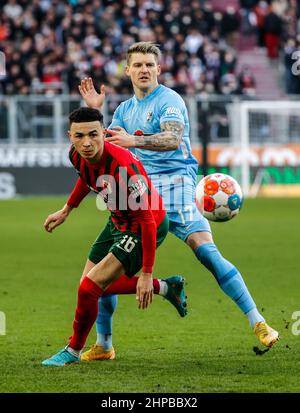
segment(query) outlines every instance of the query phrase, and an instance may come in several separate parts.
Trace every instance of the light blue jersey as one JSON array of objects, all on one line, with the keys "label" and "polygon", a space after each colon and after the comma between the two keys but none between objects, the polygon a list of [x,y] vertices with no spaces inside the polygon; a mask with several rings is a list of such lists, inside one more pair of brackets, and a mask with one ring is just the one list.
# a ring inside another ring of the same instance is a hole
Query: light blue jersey
[{"label": "light blue jersey", "polygon": [[189,175],[195,178],[197,173],[198,165],[197,161],[191,152],[191,147],[189,137],[189,120],[186,106],[182,98],[173,90],[162,85],[158,85],[149,95],[142,99],[138,99],[134,96],[119,105],[114,114],[110,127],[119,126],[123,127],[129,134],[134,134],[138,129],[145,134],[154,134],[162,132],[160,126],[163,122],[170,121],[181,122],[184,126],[184,131],[180,147],[176,150],[161,152],[156,152],[143,149],[134,148],[130,148],[140,159],[149,175],[168,174]]},{"label": "light blue jersey", "polygon": [[143,99],[139,99],[135,96],[121,103],[116,110],[109,128],[119,126],[123,128],[130,134],[140,131],[147,135],[161,133],[161,124],[168,121],[175,121],[184,124],[184,131],[180,146],[177,150],[160,152],[136,148],[129,149],[136,154],[142,162],[150,178],[162,197],[170,220],[170,231],[184,241],[191,233],[199,231],[210,231],[210,226],[206,219],[201,215],[196,207],[194,199],[198,162],[192,154],[189,136],[189,122],[187,109],[183,100],[175,91],[162,85],[158,85],[152,92]]}]

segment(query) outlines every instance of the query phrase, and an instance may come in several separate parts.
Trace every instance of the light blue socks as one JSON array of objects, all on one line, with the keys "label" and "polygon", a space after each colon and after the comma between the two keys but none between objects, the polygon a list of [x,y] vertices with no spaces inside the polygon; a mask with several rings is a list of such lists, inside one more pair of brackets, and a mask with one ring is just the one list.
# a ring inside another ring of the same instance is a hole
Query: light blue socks
[{"label": "light blue socks", "polygon": [[109,295],[101,297],[98,302],[98,314],[96,322],[97,339],[96,343],[104,348],[105,351],[111,349],[112,345],[112,320],[113,314],[116,308],[117,302],[117,295]]},{"label": "light blue socks", "polygon": [[220,287],[239,307],[247,316],[252,327],[254,327],[255,323],[261,321],[265,321],[258,311],[254,302],[247,288],[239,271],[228,261],[220,254],[215,244],[211,243],[207,243],[200,246],[195,250],[195,254],[200,262],[213,274]]}]

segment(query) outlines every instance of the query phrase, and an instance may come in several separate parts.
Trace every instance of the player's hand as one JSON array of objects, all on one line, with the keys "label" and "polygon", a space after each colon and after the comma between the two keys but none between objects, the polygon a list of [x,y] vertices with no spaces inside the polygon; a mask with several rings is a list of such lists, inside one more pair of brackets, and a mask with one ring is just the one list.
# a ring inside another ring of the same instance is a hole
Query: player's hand
[{"label": "player's hand", "polygon": [[104,103],[105,97],[105,86],[103,85],[100,86],[100,93],[96,92],[93,82],[91,77],[82,79],[80,84],[78,87],[81,95],[88,107],[96,109],[101,110]]},{"label": "player's hand", "polygon": [[52,233],[53,230],[64,222],[67,218],[72,209],[69,206],[65,205],[64,208],[48,216],[44,223],[44,227],[47,232]]},{"label": "player's hand", "polygon": [[152,274],[150,273],[141,273],[138,280],[136,288],[136,298],[138,301],[138,308],[141,309],[145,309],[149,306],[148,305],[152,303],[153,297],[153,285]]},{"label": "player's hand", "polygon": [[104,139],[107,141],[113,143],[121,147],[126,148],[134,147],[135,145],[135,137],[132,135],[128,134],[124,128],[117,126],[112,129],[105,129],[105,132],[111,135],[111,137],[108,137]]}]

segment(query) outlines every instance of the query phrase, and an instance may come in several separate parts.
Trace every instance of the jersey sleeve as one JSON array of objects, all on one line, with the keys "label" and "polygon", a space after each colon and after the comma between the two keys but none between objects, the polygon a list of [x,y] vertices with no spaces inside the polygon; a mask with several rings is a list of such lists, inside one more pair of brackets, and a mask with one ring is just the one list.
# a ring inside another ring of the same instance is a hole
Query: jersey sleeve
[{"label": "jersey sleeve", "polygon": [[124,128],[123,118],[122,113],[122,105],[119,105],[116,109],[113,115],[113,117],[109,126],[108,129],[115,128],[113,127],[119,126]]},{"label": "jersey sleeve", "polygon": [[81,202],[90,191],[90,190],[81,177],[79,177],[73,190],[71,194],[68,199],[67,204],[69,207],[74,208],[78,207]]},{"label": "jersey sleeve", "polygon": [[156,235],[157,229],[155,220],[153,214],[151,210],[146,211],[144,210],[140,210],[136,212],[141,225],[142,239],[143,260],[142,263],[142,271],[145,273],[152,273],[154,266],[156,251]]},{"label": "jersey sleeve", "polygon": [[167,96],[167,99],[163,99],[165,100],[161,103],[160,114],[160,125],[164,122],[171,121],[175,121],[180,123],[184,125],[185,124],[183,112],[184,112],[184,103],[179,96],[173,95],[171,96]]},{"label": "jersey sleeve", "polygon": [[[143,252],[142,269],[143,273],[152,273],[153,270],[156,252],[156,243],[157,225],[152,211],[149,204],[149,194],[148,179],[141,170],[139,170],[137,164],[131,164],[134,168],[128,167],[128,188],[129,192],[128,203],[130,209],[136,220],[140,224],[141,232],[142,248]],[[138,204],[139,208],[135,208]]]}]

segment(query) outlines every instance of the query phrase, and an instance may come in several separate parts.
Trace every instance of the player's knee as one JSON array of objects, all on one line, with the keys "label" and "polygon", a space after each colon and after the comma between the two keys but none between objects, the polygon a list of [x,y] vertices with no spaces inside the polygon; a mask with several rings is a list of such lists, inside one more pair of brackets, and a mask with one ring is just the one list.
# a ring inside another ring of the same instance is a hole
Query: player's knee
[{"label": "player's knee", "polygon": [[94,290],[98,288],[94,282],[86,276],[87,277],[84,277],[78,289],[78,299],[85,300],[89,300],[92,298],[97,298],[99,297],[98,293],[99,292]]},{"label": "player's knee", "polygon": [[194,252],[199,247],[205,244],[213,244],[213,240],[212,235],[211,233],[207,231],[202,231],[204,232],[195,232],[189,235],[189,236],[186,241],[186,242]]},{"label": "player's knee", "polygon": [[211,243],[206,243],[199,246],[195,249],[195,254],[201,263],[206,266],[211,266],[216,258],[216,257],[220,258],[220,254],[215,244]]}]

